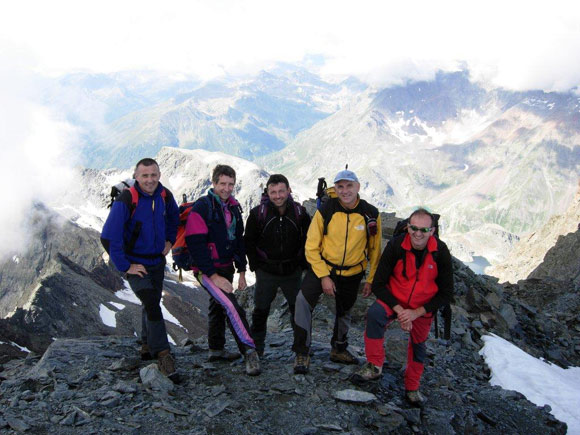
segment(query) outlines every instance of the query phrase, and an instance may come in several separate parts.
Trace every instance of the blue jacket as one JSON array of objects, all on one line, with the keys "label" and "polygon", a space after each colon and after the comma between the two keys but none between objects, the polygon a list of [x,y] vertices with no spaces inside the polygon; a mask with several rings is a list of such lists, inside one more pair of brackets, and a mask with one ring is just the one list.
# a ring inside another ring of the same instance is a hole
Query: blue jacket
[{"label": "blue jacket", "polygon": [[[227,267],[234,263],[239,273],[246,270],[245,247],[243,237],[244,229],[240,205],[234,197],[230,197],[225,204],[213,192],[211,188],[208,194],[195,202],[190,213],[186,224],[185,237],[186,243],[193,260],[194,268],[209,276],[213,275],[217,268]],[[228,209],[232,216],[232,223],[228,229],[225,221],[224,208]]]},{"label": "blue jacket", "polygon": [[[164,260],[161,254],[165,247],[165,241],[175,243],[179,218],[178,207],[170,191],[166,189],[160,184],[152,195],[144,193],[136,183],[134,184],[139,194],[139,199],[133,215],[131,216],[129,191],[125,190],[114,203],[102,231],[101,237],[105,246],[109,246],[108,252],[113,263],[119,271],[126,272],[132,263],[154,266]],[[141,228],[133,247],[129,253],[130,243],[136,227],[140,222]],[[166,193],[165,201],[161,194],[164,188]]]}]

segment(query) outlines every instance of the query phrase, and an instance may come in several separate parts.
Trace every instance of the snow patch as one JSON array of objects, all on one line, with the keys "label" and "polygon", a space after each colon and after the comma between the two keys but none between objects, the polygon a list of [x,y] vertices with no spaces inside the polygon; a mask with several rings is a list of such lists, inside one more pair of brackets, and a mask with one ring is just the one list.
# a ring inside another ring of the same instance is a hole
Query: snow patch
[{"label": "snow patch", "polygon": [[187,329],[182,326],[177,318],[176,318],[168,311],[163,302],[163,297],[161,300],[161,308],[164,320],[174,324],[187,331]]},{"label": "snow patch", "polygon": [[13,342],[12,341],[8,343],[1,341],[0,340],[0,344],[7,344],[17,348],[22,351],[27,353],[31,353],[31,351],[27,348],[23,346],[18,345],[17,343]]},{"label": "snow patch", "polygon": [[502,338],[493,334],[482,337],[485,344],[479,353],[484,357],[491,371],[490,385],[497,385],[505,389],[517,391],[525,395],[527,399],[539,406],[547,404],[552,408],[552,414],[560,420],[568,424],[568,434],[580,434],[580,367],[572,367],[564,369],[550,363],[533,357]]},{"label": "snow patch", "polygon": [[125,305],[118,303],[113,302],[109,302],[109,304],[113,306],[119,310],[120,311],[124,309],[125,307]]},{"label": "snow patch", "polygon": [[123,281],[125,286],[126,287],[116,292],[115,291],[115,296],[120,299],[124,300],[137,305],[141,305],[141,302],[130,288],[128,281],[124,280]]},{"label": "snow patch", "polygon": [[102,321],[106,326],[110,326],[111,327],[116,328],[116,325],[115,312],[104,305],[100,303],[99,309],[99,313]]}]

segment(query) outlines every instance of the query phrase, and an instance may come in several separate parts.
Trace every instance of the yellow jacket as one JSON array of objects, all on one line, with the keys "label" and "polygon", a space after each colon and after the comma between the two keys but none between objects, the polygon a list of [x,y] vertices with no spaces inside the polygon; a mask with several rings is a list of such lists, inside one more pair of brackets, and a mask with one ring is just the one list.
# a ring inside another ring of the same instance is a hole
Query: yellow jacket
[{"label": "yellow jacket", "polygon": [[367,231],[365,219],[361,214],[353,211],[360,205],[360,199],[354,210],[347,210],[339,205],[328,224],[326,236],[323,234],[324,228],[324,219],[320,211],[316,211],[308,231],[305,247],[306,258],[317,277],[321,278],[330,275],[332,267],[324,259],[333,264],[341,267],[353,266],[345,270],[335,270],[336,275],[351,276],[366,270],[369,260],[370,262],[370,271],[366,281],[371,284],[381,255],[381,227],[380,216],[377,220],[377,231],[376,235],[368,237],[368,247],[367,243]]}]

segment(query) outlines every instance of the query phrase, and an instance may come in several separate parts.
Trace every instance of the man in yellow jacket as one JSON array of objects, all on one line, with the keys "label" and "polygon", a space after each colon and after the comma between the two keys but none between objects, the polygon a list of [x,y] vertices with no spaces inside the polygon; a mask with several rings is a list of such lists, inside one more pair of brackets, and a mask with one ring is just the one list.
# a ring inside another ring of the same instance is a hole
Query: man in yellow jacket
[{"label": "man in yellow jacket", "polygon": [[296,354],[294,373],[307,373],[310,361],[312,313],[322,292],[334,298],[336,303],[336,313],[332,338],[330,359],[335,362],[346,364],[355,364],[359,362],[348,350],[347,336],[350,323],[350,311],[356,300],[359,286],[370,262],[369,274],[362,291],[364,298],[371,294],[371,285],[381,254],[381,228],[377,209],[359,197],[360,184],[355,173],[344,169],[335,176],[334,185],[337,198],[330,198],[315,214],[308,231],[305,249],[306,258],[310,267],[305,276],[299,293],[296,299],[294,341],[293,350]]}]

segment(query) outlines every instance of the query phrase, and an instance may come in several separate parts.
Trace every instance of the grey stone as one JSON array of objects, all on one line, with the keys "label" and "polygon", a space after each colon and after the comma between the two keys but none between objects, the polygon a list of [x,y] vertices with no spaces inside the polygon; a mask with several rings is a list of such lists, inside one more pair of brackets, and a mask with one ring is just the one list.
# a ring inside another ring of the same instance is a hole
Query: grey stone
[{"label": "grey stone", "polygon": [[332,373],[333,372],[338,372],[344,367],[341,365],[336,363],[330,362],[326,362],[322,367],[322,369],[326,372]]},{"label": "grey stone", "polygon": [[130,358],[122,357],[112,362],[108,369],[113,371],[126,370],[132,370],[139,366],[139,360],[136,358]]},{"label": "grey stone", "polygon": [[137,384],[129,382],[123,381],[119,381],[113,386],[113,390],[117,391],[121,393],[135,393],[139,390]]},{"label": "grey stone", "polygon": [[208,417],[212,418],[218,415],[222,412],[229,406],[230,406],[230,401],[228,400],[219,400],[217,401],[212,403],[207,406],[204,410],[204,411]]},{"label": "grey stone", "polygon": [[172,406],[165,404],[159,405],[159,409],[162,409],[173,414],[181,416],[188,416],[189,414],[188,412],[184,411]]},{"label": "grey stone", "polygon": [[500,313],[502,317],[508,326],[508,328],[512,330],[518,326],[519,322],[518,323],[517,317],[514,310],[512,306],[508,304],[503,304],[500,310]]},{"label": "grey stone", "polygon": [[112,408],[116,407],[120,404],[121,400],[121,398],[119,397],[112,397],[110,398],[109,398],[100,402],[101,405],[108,408]]},{"label": "grey stone", "polygon": [[408,422],[412,424],[419,425],[421,422],[421,412],[420,410],[416,408],[411,408],[413,409],[405,409],[400,411],[400,412]]},{"label": "grey stone", "polygon": [[10,428],[18,432],[23,432],[27,431],[31,428],[29,424],[28,424],[24,421],[22,419],[10,416],[5,416],[5,419]]},{"label": "grey stone", "polygon": [[340,425],[329,423],[321,423],[319,424],[315,424],[315,427],[318,428],[329,431],[335,431],[339,432],[344,430],[343,429]]},{"label": "grey stone", "polygon": [[140,376],[142,383],[144,387],[162,393],[168,394],[174,390],[174,384],[160,372],[156,364],[151,364],[139,370]]},{"label": "grey stone", "polygon": [[335,399],[346,402],[357,403],[369,403],[377,399],[377,398],[374,394],[363,391],[349,389],[344,390],[336,391],[331,394]]}]

